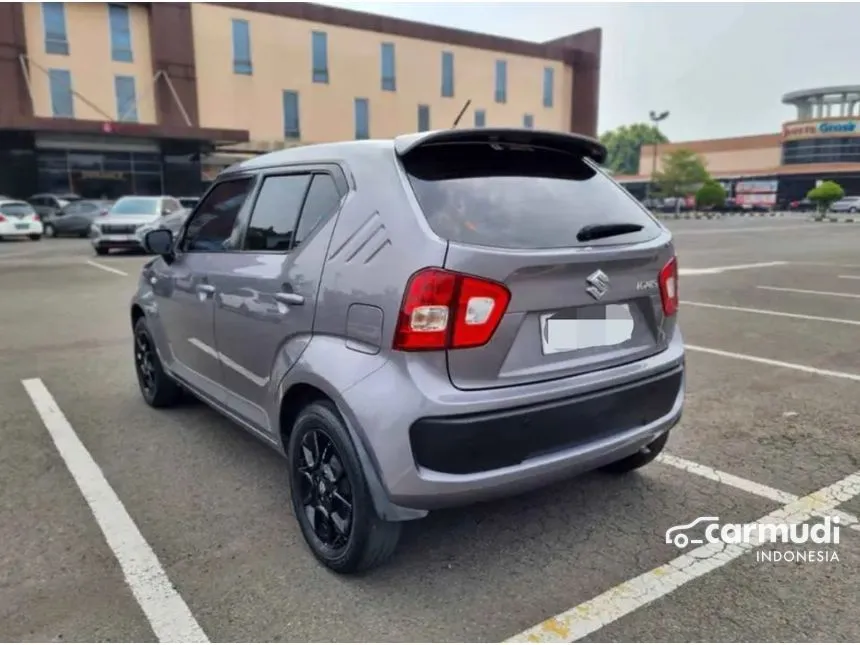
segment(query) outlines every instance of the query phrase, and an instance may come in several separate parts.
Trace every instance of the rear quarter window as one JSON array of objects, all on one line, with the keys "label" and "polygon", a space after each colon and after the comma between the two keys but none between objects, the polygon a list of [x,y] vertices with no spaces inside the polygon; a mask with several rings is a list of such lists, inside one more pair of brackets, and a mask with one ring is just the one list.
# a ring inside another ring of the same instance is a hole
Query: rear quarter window
[{"label": "rear quarter window", "polygon": [[0,214],[11,216],[26,216],[34,213],[34,209],[29,203],[23,202],[14,202],[0,205]]},{"label": "rear quarter window", "polygon": [[[596,164],[580,156],[564,151],[520,145],[477,143],[457,144],[428,145],[408,153],[403,163],[416,198],[432,230],[443,239],[473,245],[515,249],[543,249],[632,243],[652,239],[663,230],[636,201],[597,168]],[[635,224],[643,226],[641,231],[585,243],[577,241],[577,233],[587,224]]]}]

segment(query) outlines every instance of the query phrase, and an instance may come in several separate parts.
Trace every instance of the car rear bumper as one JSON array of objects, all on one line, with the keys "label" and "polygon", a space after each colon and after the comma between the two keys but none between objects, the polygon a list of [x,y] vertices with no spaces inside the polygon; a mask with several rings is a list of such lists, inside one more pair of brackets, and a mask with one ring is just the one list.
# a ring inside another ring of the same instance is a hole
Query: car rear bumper
[{"label": "car rear bumper", "polygon": [[26,221],[24,222],[18,221],[14,218],[10,217],[0,223],[0,236],[18,236],[39,235],[43,235],[43,225],[41,221]]},{"label": "car rear bumper", "polygon": [[[415,422],[410,429],[410,441],[416,464],[423,470],[456,475],[468,475],[514,467],[553,453],[576,452],[583,454],[602,445],[613,446],[613,440],[649,427],[671,415],[677,403],[683,380],[683,368],[679,366],[667,372],[605,390],[534,405],[485,413],[450,417],[423,418]],[[652,436],[654,432],[646,431],[645,435]]]},{"label": "car rear bumper", "polygon": [[[587,387],[578,377],[540,384],[482,392],[452,391],[429,399],[401,373],[385,376],[385,367],[344,393],[350,406],[350,416],[374,458],[380,478],[391,502],[405,508],[428,510],[461,505],[522,492],[579,474],[632,455],[671,429],[680,420],[685,396],[685,365],[681,331],[677,330],[667,350],[632,364],[589,374]],[[395,393],[391,414],[378,398],[379,391]],[[407,420],[402,413],[406,409],[420,411]]]}]

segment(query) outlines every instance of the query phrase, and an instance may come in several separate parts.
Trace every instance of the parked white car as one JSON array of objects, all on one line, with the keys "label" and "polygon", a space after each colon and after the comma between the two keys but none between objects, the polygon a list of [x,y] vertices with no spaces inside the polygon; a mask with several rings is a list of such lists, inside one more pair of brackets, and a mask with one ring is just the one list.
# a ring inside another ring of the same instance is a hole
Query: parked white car
[{"label": "parked white car", "polygon": [[40,240],[43,234],[43,225],[33,206],[22,200],[0,199],[0,239],[11,237],[27,237],[35,241]]}]

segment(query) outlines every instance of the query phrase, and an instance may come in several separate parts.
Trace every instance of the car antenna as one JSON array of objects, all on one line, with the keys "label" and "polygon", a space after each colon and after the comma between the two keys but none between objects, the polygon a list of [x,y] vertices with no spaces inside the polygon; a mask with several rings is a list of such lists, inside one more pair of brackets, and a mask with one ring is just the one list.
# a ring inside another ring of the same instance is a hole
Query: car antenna
[{"label": "car antenna", "polygon": [[451,129],[455,129],[458,125],[460,121],[471,104],[471,99],[468,99],[459,113],[454,122]]}]

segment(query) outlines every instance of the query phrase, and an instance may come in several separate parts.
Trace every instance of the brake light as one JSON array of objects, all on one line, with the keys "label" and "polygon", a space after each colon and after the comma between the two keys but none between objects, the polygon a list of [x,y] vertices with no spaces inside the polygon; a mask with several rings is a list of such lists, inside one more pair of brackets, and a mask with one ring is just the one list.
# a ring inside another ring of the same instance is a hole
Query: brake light
[{"label": "brake light", "polygon": [[31,216],[34,221],[41,221],[40,218],[41,217],[37,214],[32,214]]},{"label": "brake light", "polygon": [[419,271],[410,278],[404,294],[393,344],[393,349],[405,351],[424,351],[448,349],[461,349],[481,346],[489,342],[506,310],[510,300],[510,292],[503,284],[438,268],[427,268]]},{"label": "brake light", "polygon": [[107,209],[103,209],[99,212],[99,216],[106,216],[108,215],[108,211]]},{"label": "brake light", "polygon": [[663,311],[665,316],[672,316],[676,314],[679,308],[678,277],[677,258],[673,257],[660,271],[658,279]]},{"label": "brake light", "polygon": [[6,220],[6,218],[2,215],[0,215],[0,222],[5,222]]}]

